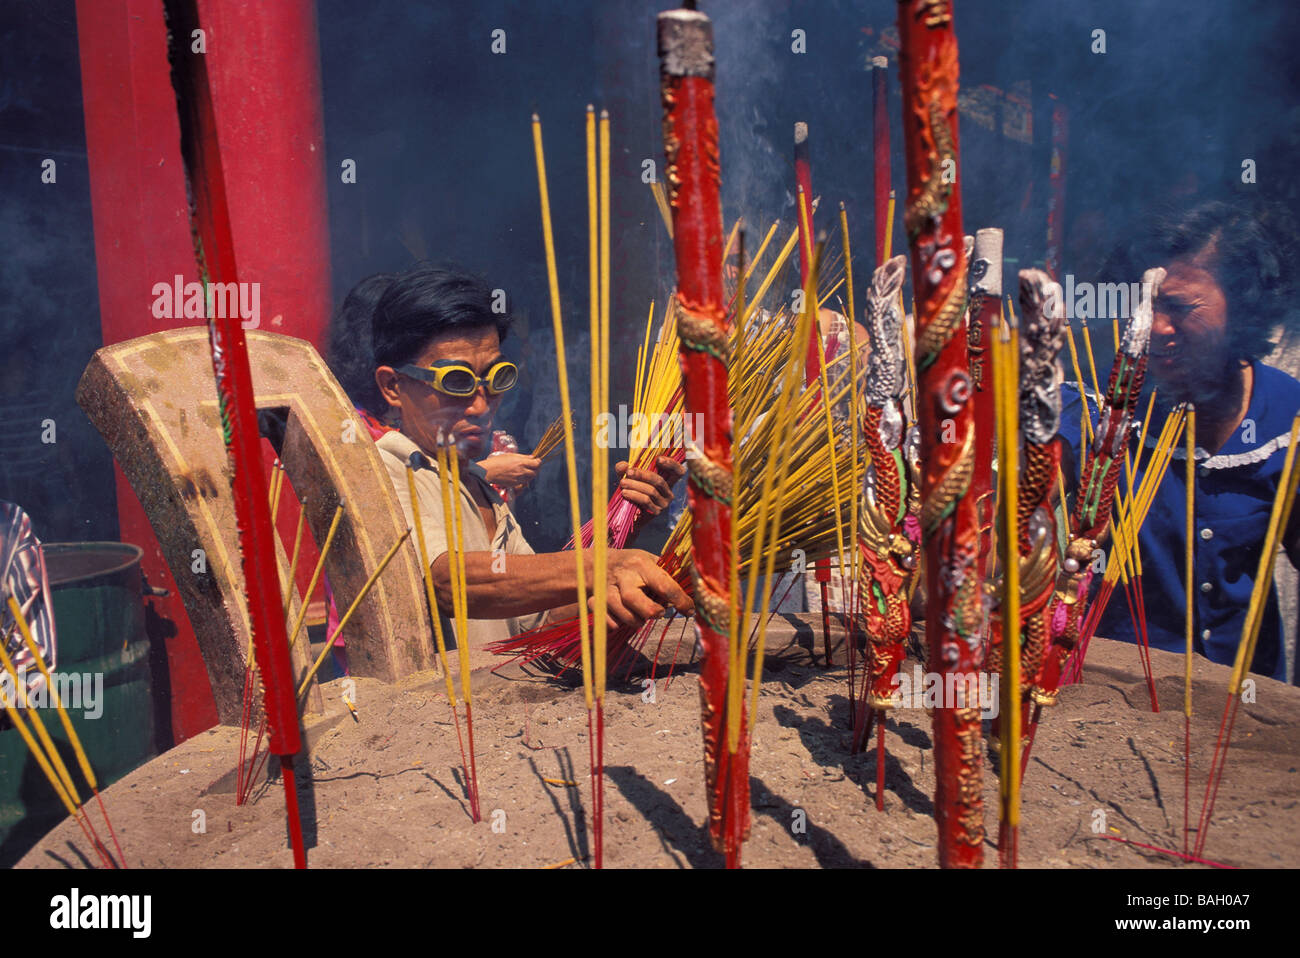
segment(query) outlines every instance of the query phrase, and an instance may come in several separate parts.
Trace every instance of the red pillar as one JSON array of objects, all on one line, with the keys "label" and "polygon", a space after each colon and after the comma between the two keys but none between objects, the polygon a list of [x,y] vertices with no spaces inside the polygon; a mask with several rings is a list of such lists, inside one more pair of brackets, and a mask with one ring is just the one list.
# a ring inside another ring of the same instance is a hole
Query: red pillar
[{"label": "red pillar", "polygon": [[[325,206],[322,108],[314,5],[308,0],[284,0],[270,5],[242,0],[214,0],[201,5],[241,281],[259,282],[261,328],[305,338],[322,348],[330,310],[329,253]],[[182,273],[186,282],[198,280],[190,238],[175,96],[170,80],[162,4],[156,0],[77,0],[77,18],[102,330],[105,345],[190,323],[155,319],[151,310],[153,285]],[[151,584],[170,589],[171,597],[150,599],[154,614],[174,624],[175,634],[165,638],[170,675],[154,677],[169,684],[173,742],[180,742],[215,724],[216,712],[198,646],[151,528],[135,496],[119,471],[117,485],[121,538],[145,549],[142,567]],[[162,623],[155,640],[172,630]]]}]

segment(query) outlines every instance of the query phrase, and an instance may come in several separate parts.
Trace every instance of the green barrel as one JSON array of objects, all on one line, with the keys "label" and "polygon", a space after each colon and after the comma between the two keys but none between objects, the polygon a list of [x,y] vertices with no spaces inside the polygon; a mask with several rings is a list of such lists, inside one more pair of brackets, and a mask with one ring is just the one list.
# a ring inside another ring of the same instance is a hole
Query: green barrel
[{"label": "green barrel", "polygon": [[[154,738],[150,645],[146,631],[139,562],[143,552],[136,546],[122,543],[56,543],[43,546],[57,634],[57,660],[54,672],[66,708],[87,755],[101,790],[157,754]],[[6,720],[0,735],[0,868],[12,865],[67,813],[18,733]],[[83,803],[94,806],[92,819],[105,841],[99,813],[56,712],[52,707],[39,710],[43,723],[58,747]]]}]

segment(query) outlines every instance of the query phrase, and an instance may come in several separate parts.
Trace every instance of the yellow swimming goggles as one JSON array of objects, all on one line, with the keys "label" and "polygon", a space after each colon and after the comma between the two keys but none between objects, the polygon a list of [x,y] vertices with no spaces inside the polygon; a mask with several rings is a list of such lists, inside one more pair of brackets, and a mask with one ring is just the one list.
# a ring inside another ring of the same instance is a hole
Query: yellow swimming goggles
[{"label": "yellow swimming goggles", "polygon": [[467,362],[456,360],[441,360],[433,363],[428,368],[408,364],[398,367],[396,371],[426,383],[444,394],[459,398],[471,397],[483,385],[491,395],[499,395],[514,387],[518,380],[518,366],[507,360],[500,360],[488,369],[486,375],[480,378]]}]

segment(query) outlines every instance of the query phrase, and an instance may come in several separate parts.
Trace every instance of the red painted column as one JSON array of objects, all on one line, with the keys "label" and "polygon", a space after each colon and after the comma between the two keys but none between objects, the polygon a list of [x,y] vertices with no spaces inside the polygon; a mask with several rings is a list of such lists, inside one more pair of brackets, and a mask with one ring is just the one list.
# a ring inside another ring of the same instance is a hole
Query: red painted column
[{"label": "red painted column", "polygon": [[331,309],[329,247],[325,182],[322,102],[316,14],[313,0],[199,0],[199,17],[204,29],[211,85],[240,281],[260,283],[261,329],[307,339],[323,352]]},{"label": "red painted column", "polygon": [[[201,4],[209,61],[231,205],[235,249],[243,280],[259,283],[260,328],[306,338],[322,348],[330,310],[329,254],[324,185],[322,114],[314,5],[308,0],[280,0],[273,4],[225,0]],[[175,97],[170,82],[163,8],[159,0],[77,0],[78,32],[103,341],[109,344],[198,321],[155,319],[152,286],[181,274],[186,282],[197,281],[189,228]],[[144,548],[143,570],[152,585],[171,589],[171,597],[150,599],[154,614],[173,624],[176,633],[165,639],[170,674],[154,682],[170,682],[172,739],[178,743],[216,723],[216,711],[199,649],[149,523],[120,471],[117,480],[121,538]],[[158,641],[173,629],[164,621],[153,632]],[[295,517],[285,513],[289,539]]]},{"label": "red painted column", "polygon": [[[77,18],[101,322],[106,345],[188,323],[154,319],[151,309],[153,285],[181,273],[187,282],[196,279],[190,243],[175,98],[170,85],[162,4],[156,0],[77,0]],[[170,597],[151,599],[150,633],[154,643],[165,642],[169,675],[154,675],[155,689],[170,688],[171,740],[179,742],[213,725],[217,715],[201,654],[176,588],[144,511],[119,468],[116,472],[120,537],[143,548],[142,569],[151,585],[168,589]],[[159,747],[169,747],[165,729],[160,729]]]},{"label": "red painted column", "polygon": [[[963,316],[966,304],[966,265],[961,214],[958,120],[958,52],[950,0],[899,0],[900,59],[907,183],[904,223],[911,250],[916,311],[916,397],[922,461],[922,531],[926,565],[929,671],[943,677],[947,689],[950,674],[965,684],[976,680],[982,665],[982,585],[978,573],[979,532],[975,498],[970,493],[974,468],[975,417]],[[932,710],[939,862],[942,867],[979,867],[982,861],[983,823],[981,715],[967,700],[961,708],[954,699]],[[955,428],[954,441],[945,442],[946,422]]]}]

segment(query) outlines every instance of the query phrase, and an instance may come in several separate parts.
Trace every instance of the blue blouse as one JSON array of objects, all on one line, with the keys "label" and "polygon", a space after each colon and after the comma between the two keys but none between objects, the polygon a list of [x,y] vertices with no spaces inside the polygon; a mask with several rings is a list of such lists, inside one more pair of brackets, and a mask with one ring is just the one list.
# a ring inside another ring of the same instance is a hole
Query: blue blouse
[{"label": "blue blouse", "polygon": [[[1293,418],[1300,409],[1300,382],[1280,370],[1255,362],[1252,396],[1245,418],[1217,454],[1210,456],[1198,447],[1195,496],[1194,593],[1194,648],[1212,661],[1230,665],[1235,661],[1261,550],[1290,437]],[[1150,646],[1173,652],[1185,651],[1185,444],[1180,442],[1139,534],[1143,568],[1143,590]],[[1250,671],[1285,681],[1286,666],[1276,589],[1271,589]],[[1135,643],[1136,639],[1122,587],[1117,587],[1097,628],[1097,634]],[[1062,387],[1061,435],[1078,457],[1081,408],[1078,390],[1069,383]],[[1146,458],[1154,446],[1165,413],[1159,412],[1148,431]],[[1130,448],[1136,453],[1139,422],[1130,439]],[[1090,397],[1089,410],[1095,418],[1097,405]]]}]

